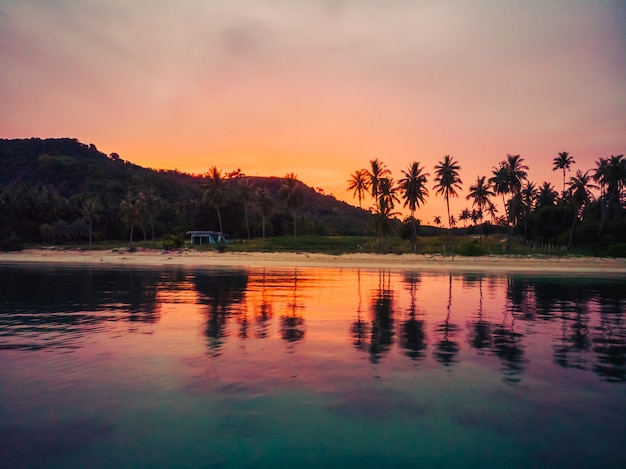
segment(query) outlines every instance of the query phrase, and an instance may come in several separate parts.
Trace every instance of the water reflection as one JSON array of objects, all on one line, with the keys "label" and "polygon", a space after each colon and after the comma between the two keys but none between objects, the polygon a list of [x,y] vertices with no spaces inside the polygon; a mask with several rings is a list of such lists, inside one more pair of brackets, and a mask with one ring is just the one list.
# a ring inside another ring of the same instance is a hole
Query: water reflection
[{"label": "water reflection", "polygon": [[483,275],[476,275],[474,276],[465,278],[465,282],[470,282],[478,285],[479,297],[479,301],[476,315],[469,323],[469,345],[475,349],[481,354],[483,354],[490,349],[493,342],[493,324],[485,319],[484,315],[483,304],[484,299],[483,292]]},{"label": "water reflection", "polygon": [[215,355],[219,355],[221,348],[229,334],[227,325],[237,306],[243,301],[248,281],[248,275],[246,271],[235,271],[215,274],[196,270],[192,276],[192,280],[199,295],[199,303],[207,306],[207,321],[205,333],[208,340],[209,350]]},{"label": "water reflection", "polygon": [[381,270],[378,275],[378,288],[373,292],[372,303],[372,313],[373,317],[371,323],[369,349],[369,359],[371,363],[378,363],[383,356],[389,351],[393,342],[393,333],[394,293],[391,287],[391,275],[389,271]]},{"label": "water reflection", "polygon": [[296,266],[293,273],[293,286],[292,291],[293,295],[291,300],[288,305],[288,313],[280,317],[280,329],[282,339],[290,343],[298,342],[303,339],[305,334],[304,325],[305,321],[300,312],[304,308],[303,304],[299,301],[298,294],[298,269]]},{"label": "water reflection", "polygon": [[404,274],[403,281],[408,288],[410,296],[410,301],[407,309],[408,317],[402,324],[401,333],[400,335],[401,339],[400,345],[405,349],[405,355],[413,360],[418,361],[425,357],[426,342],[425,321],[420,317],[418,317],[417,296],[417,286],[420,282],[420,274],[415,272],[408,272]]},{"label": "water reflection", "polygon": [[453,340],[459,330],[459,326],[451,322],[452,290],[452,274],[448,274],[449,283],[445,321],[437,326],[437,333],[440,339],[436,344],[434,354],[437,360],[442,364],[447,367],[454,363],[456,355],[459,351],[460,347],[459,343]]},{"label": "water reflection", "polygon": [[431,362],[449,369],[477,359],[499,371],[506,384],[518,384],[526,373],[538,373],[537,359],[548,348],[551,367],[593,374],[609,382],[626,382],[626,327],[623,314],[626,295],[624,279],[603,278],[468,274],[436,274],[410,271],[314,269],[140,269],[54,268],[3,266],[0,287],[0,349],[24,351],[51,350],[78,350],[99,333],[113,338],[136,332],[151,334],[160,326],[164,304],[196,305],[203,318],[203,336],[210,356],[223,356],[229,343],[266,341],[269,347],[278,340],[291,352],[324,339],[357,350],[372,364],[394,363],[393,350],[408,363]]}]

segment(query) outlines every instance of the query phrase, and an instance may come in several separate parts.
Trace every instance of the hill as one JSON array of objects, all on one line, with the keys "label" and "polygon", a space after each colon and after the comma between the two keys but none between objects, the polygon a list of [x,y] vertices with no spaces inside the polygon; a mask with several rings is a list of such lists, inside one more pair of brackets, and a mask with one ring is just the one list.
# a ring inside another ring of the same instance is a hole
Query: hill
[{"label": "hill", "polygon": [[[135,237],[156,238],[171,234],[182,236],[188,230],[218,230],[217,210],[203,196],[209,182],[205,175],[192,175],[176,171],[145,168],[124,160],[114,153],[107,155],[101,152],[92,144],[86,145],[72,138],[48,139],[0,139],[0,221],[2,225],[1,237],[15,236],[23,241],[40,241],[47,236],[56,241],[68,239],[85,239],[91,222],[94,239],[128,239],[132,227]],[[247,237],[245,222],[246,204],[252,236],[260,236],[262,231],[262,217],[253,200],[244,205],[239,189],[244,179],[253,185],[255,195],[264,188],[269,196],[271,209],[266,221],[266,234],[290,234],[293,229],[291,212],[287,212],[279,193],[284,178],[248,177],[238,172],[224,177],[222,198],[220,204],[224,231],[237,239]],[[298,191],[302,197],[302,204],[296,212],[298,233],[333,235],[363,234],[369,213],[322,193],[298,181]]]}]

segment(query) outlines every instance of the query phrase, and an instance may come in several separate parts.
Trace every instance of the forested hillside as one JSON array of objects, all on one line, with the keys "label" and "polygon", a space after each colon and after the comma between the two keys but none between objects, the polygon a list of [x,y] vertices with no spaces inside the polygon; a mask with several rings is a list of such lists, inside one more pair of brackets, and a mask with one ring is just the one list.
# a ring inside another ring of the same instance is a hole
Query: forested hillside
[{"label": "forested hillside", "polygon": [[323,234],[327,235],[362,234],[366,228],[369,213],[306,186],[295,178],[274,178],[248,177],[239,171],[225,175],[215,166],[205,175],[191,175],[170,170],[164,171],[140,167],[122,159],[117,154],[105,155],[92,144],[88,145],[71,138],[53,139],[33,139],[0,140],[0,221],[2,225],[1,239],[13,238],[23,242],[50,242],[87,241],[90,231],[94,240],[117,240],[132,239],[159,239],[170,235],[183,236],[187,230],[221,230],[235,238],[258,237],[263,235],[263,219],[267,236],[293,233],[295,221],[298,234]]}]

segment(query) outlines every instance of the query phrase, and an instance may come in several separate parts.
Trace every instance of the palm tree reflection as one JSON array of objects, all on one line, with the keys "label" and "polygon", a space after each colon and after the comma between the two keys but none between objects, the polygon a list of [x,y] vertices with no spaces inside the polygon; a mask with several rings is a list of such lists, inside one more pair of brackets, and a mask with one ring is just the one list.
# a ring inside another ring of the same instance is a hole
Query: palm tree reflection
[{"label": "palm tree reflection", "polygon": [[492,323],[484,319],[483,308],[483,276],[478,276],[479,298],[479,305],[476,318],[475,320],[470,322],[470,327],[469,342],[470,346],[474,348],[481,354],[482,354],[491,347],[493,339],[492,336]]},{"label": "palm tree reflection", "polygon": [[390,348],[393,343],[393,292],[390,287],[390,273],[382,270],[379,273],[379,286],[373,299],[373,317],[371,329],[369,350],[371,363],[378,363],[382,357]]},{"label": "palm tree reflection", "polygon": [[450,322],[451,316],[452,288],[452,274],[449,274],[449,287],[448,292],[447,315],[444,323],[438,325],[436,330],[438,334],[440,334],[441,339],[436,345],[434,353],[436,359],[445,366],[447,367],[455,362],[455,358],[460,348],[459,343],[452,340],[459,330],[458,326]]},{"label": "palm tree reflection", "polygon": [[420,281],[420,277],[419,273],[411,272],[406,272],[404,279],[405,283],[409,285],[410,298],[411,298],[408,310],[408,319],[403,322],[401,329],[401,339],[400,344],[405,350],[405,355],[413,360],[421,360],[424,356],[424,351],[426,348],[426,337],[424,327],[424,320],[416,318],[416,295],[417,285]]},{"label": "palm tree reflection", "polygon": [[267,299],[266,273],[266,269],[263,268],[261,284],[261,302],[255,314],[256,327],[255,336],[258,338],[267,338],[268,336],[269,322],[273,315],[272,303]]},{"label": "palm tree reflection", "polygon": [[569,317],[569,311],[564,306],[561,310],[562,328],[562,336],[554,347],[554,360],[556,364],[566,368],[587,369],[587,362],[585,352],[588,352],[591,346],[591,340],[589,336],[589,329],[587,324],[589,320],[588,308],[587,301],[577,301],[574,308],[574,318]]},{"label": "palm tree reflection", "polygon": [[354,347],[360,350],[366,350],[367,346],[366,339],[369,329],[367,322],[362,319],[362,305],[361,282],[361,273],[359,268],[357,271],[357,290],[358,296],[357,319],[352,324],[350,331],[352,339],[352,343]]},{"label": "palm tree reflection", "polygon": [[[503,381],[509,384],[514,384],[520,381],[524,368],[524,348],[522,344],[523,334],[519,333],[515,331],[515,316],[513,312],[516,308],[515,301],[511,299],[516,297],[512,292],[512,286],[516,284],[513,279],[509,278],[507,296],[507,301],[509,308],[505,308],[502,322],[495,327],[493,331],[493,352],[501,359],[503,366]],[[507,324],[509,314],[510,312],[510,323]]]},{"label": "palm tree reflection", "polygon": [[291,311],[291,315],[284,315],[280,317],[280,323],[281,338],[289,343],[294,343],[303,339],[305,334],[304,325],[304,318],[297,314],[297,310],[302,308],[302,305],[298,304],[297,291],[298,276],[297,267],[294,270],[294,276],[293,297],[292,301],[288,306]]},{"label": "palm tree reflection", "polygon": [[594,367],[594,371],[605,380],[613,382],[621,382],[626,381],[626,326],[624,323],[622,308],[622,301],[618,298],[607,298],[603,301],[600,313],[600,325],[599,329],[600,335],[593,338],[593,350],[598,356],[598,362]]}]

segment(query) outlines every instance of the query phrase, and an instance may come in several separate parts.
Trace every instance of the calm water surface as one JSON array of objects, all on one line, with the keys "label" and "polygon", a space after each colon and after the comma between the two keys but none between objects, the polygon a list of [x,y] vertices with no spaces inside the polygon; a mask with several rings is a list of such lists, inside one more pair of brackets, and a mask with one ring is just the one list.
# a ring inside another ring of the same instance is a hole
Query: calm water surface
[{"label": "calm water surface", "polygon": [[210,269],[137,269],[1,265],[0,277],[0,468],[64,467],[327,467],[626,467],[626,322],[626,280],[617,278],[425,273],[406,271],[296,268]]}]

